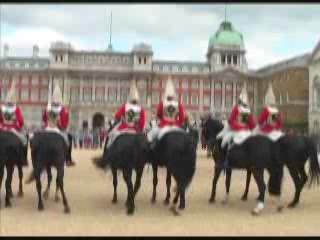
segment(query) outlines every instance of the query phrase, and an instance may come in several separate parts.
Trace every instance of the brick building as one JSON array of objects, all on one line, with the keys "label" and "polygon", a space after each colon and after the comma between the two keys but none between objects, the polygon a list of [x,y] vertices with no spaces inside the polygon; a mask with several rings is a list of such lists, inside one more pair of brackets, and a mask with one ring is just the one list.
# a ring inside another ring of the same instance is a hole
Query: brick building
[{"label": "brick building", "polygon": [[58,41],[51,44],[48,58],[38,58],[38,49],[35,45],[32,58],[10,57],[8,48],[6,44],[4,57],[1,61],[1,100],[3,100],[11,80],[16,79],[23,112],[28,126],[32,124],[39,125],[41,118],[41,109],[46,105],[48,94],[53,88],[53,84],[60,84],[63,94],[64,103],[70,106],[71,127],[81,127],[85,122],[91,127],[102,125],[110,117],[117,107],[126,100],[131,79],[137,80],[140,96],[149,116],[155,112],[156,106],[161,98],[164,90],[165,82],[170,75],[173,80],[176,90],[186,109],[190,113],[197,119],[205,112],[214,112],[217,116],[228,115],[240,92],[243,85],[247,87],[251,106],[256,114],[262,106],[267,84],[272,81],[278,104],[288,121],[303,122],[308,120],[309,76],[308,60],[311,54],[307,54],[254,71],[249,70],[246,58],[246,51],[243,36],[233,26],[230,22],[223,21],[216,32],[210,37],[207,52],[203,62],[187,61],[168,61],[154,59],[154,53],[150,45],[144,43],[136,44],[130,52],[120,52],[109,48],[104,51],[87,51],[74,49],[71,44]]}]

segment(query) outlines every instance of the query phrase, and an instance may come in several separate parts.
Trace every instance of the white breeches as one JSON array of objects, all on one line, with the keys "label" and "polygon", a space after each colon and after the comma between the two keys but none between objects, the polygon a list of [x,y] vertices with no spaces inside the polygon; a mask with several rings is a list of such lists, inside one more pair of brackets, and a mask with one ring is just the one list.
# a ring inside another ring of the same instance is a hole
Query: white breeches
[{"label": "white breeches", "polygon": [[256,127],[253,132],[254,135],[260,135],[268,137],[269,139],[275,142],[276,141],[281,137],[285,134],[280,130],[274,130],[269,133],[264,133],[266,132],[261,131],[259,127]]}]

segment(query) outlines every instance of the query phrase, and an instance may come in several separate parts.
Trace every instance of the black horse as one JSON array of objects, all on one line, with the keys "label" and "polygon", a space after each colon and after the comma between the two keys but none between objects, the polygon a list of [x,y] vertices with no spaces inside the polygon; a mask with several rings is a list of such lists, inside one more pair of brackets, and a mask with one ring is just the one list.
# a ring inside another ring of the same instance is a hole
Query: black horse
[{"label": "black horse", "polygon": [[[44,131],[35,133],[31,141],[31,150],[33,169],[33,174],[36,180],[36,184],[39,201],[38,202],[38,210],[40,211],[44,210],[42,198],[41,187],[41,174],[43,169],[46,169],[48,173],[48,177],[49,179],[49,171],[51,167],[55,167],[57,171],[57,178],[56,182],[57,186],[57,193],[59,189],[63,197],[64,213],[70,213],[70,208],[66,196],[65,196],[63,180],[64,178],[64,168],[66,159],[67,151],[67,146],[62,136],[56,133],[52,132],[46,132]],[[44,193],[45,198],[50,186],[49,184],[52,181],[48,179],[48,189]]]},{"label": "black horse", "polygon": [[[4,172],[4,168],[6,168],[7,174],[6,183],[5,181],[6,192],[5,203],[5,207],[11,207],[11,202],[10,200],[13,195],[12,192],[12,179],[15,165],[17,165],[19,170],[19,179],[20,177],[19,191],[18,195],[21,196],[23,195],[22,182],[22,176],[23,178],[22,169],[22,165],[23,161],[22,161],[24,150],[21,141],[13,133],[6,131],[0,131],[0,192],[1,194],[1,189]],[[1,206],[1,195],[0,197],[0,208]]]},{"label": "black horse", "polygon": [[171,132],[166,134],[157,144],[154,149],[151,150],[149,155],[153,170],[153,187],[152,202],[154,203],[156,199],[156,189],[158,181],[157,174],[158,167],[167,167],[167,176],[166,180],[167,188],[167,193],[165,201],[165,205],[169,203],[170,199],[171,175],[173,176],[177,184],[176,194],[173,201],[173,205],[171,209],[176,215],[177,213],[175,206],[180,196],[180,201],[179,208],[184,210],[185,206],[185,191],[189,184],[190,184],[194,174],[196,165],[196,148],[192,139],[191,136],[186,133],[181,131],[182,132]]},{"label": "black horse", "polygon": [[[295,207],[299,202],[301,192],[307,181],[308,177],[305,171],[305,164],[309,158],[310,167],[309,171],[310,183],[314,183],[319,184],[320,171],[317,156],[316,145],[313,140],[314,139],[304,136],[297,136],[285,135],[279,139],[276,143],[280,152],[280,159],[287,167],[295,185],[295,193],[294,198],[288,206],[290,208]],[[223,124],[217,120],[210,119],[205,126],[208,133],[207,138],[211,144],[208,145],[210,149],[216,156],[215,161],[221,160],[221,157],[218,152],[214,152],[214,144],[216,141],[216,135],[223,129]],[[247,199],[251,177],[252,173],[250,169],[247,169],[246,187],[243,195],[241,199],[245,201]],[[230,188],[232,170],[229,167],[226,171],[226,191],[228,196]],[[215,198],[215,192],[213,192],[210,199],[210,202],[214,202]],[[219,177],[217,174],[213,181],[213,185],[216,185]],[[215,172],[220,172],[217,168]]]},{"label": "black horse", "polygon": [[[128,192],[126,203],[127,210],[127,214],[130,215],[134,214],[135,206],[134,199],[140,187],[143,170],[147,160],[148,143],[145,134],[138,134],[124,133],[117,137],[112,144],[108,150],[103,152],[103,156],[98,158],[94,158],[93,161],[96,166],[101,169],[105,169],[111,166],[112,173],[113,177],[113,182],[114,192],[113,196],[112,203],[117,203],[117,187],[118,183],[117,176],[117,170],[122,170],[124,180],[127,186]],[[136,179],[134,187],[132,181],[132,173],[134,169],[136,172]]]},{"label": "black horse", "polygon": [[[308,179],[307,174],[305,170],[305,164],[309,158],[309,176],[310,184],[314,184],[319,185],[320,181],[320,170],[317,153],[317,147],[315,143],[312,138],[306,136],[292,135],[285,135],[278,140],[277,144],[279,145],[280,151],[281,160],[284,162],[288,169],[295,186],[295,192],[293,200],[289,203],[288,208],[294,208],[299,203],[300,197],[301,192]],[[243,196],[243,200],[247,199],[249,189],[251,174],[249,170],[247,174],[246,188]]]},{"label": "black horse", "polygon": [[259,190],[258,205],[252,211],[253,214],[259,214],[264,207],[264,199],[266,186],[264,180],[264,171],[266,168],[270,175],[269,184],[269,188],[268,189],[270,194],[278,198],[279,203],[278,210],[283,209],[280,201],[281,185],[283,174],[283,163],[280,159],[280,155],[279,146],[264,136],[252,136],[239,145],[234,145],[232,149],[228,153],[223,149],[221,147],[221,140],[216,140],[216,135],[222,130],[223,126],[221,121],[209,118],[204,125],[207,136],[209,149],[213,152],[215,163],[215,170],[212,185],[212,193],[209,201],[214,203],[215,199],[217,182],[221,173],[224,168],[225,159],[228,158],[228,167],[226,170],[226,183],[227,193],[225,201],[227,201],[230,185],[232,169],[243,169],[250,170],[253,174]]}]

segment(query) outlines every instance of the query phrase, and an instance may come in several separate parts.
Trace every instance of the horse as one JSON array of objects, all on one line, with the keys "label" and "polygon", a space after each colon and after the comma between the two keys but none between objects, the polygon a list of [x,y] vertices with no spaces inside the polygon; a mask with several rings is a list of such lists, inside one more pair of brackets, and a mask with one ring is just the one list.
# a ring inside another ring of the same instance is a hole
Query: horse
[{"label": "horse", "polygon": [[167,169],[167,175],[166,179],[167,189],[167,194],[164,203],[169,205],[170,198],[171,174],[175,180],[177,185],[176,194],[174,198],[172,207],[170,209],[175,215],[179,215],[176,209],[177,202],[180,197],[179,209],[185,209],[185,191],[189,184],[190,184],[194,174],[196,166],[196,148],[194,143],[190,135],[183,131],[172,131],[174,132],[169,132],[163,136],[153,149],[150,148],[149,156],[153,171],[153,190],[151,202],[154,203],[156,200],[156,189],[158,181],[157,175],[157,171],[159,166],[161,167],[165,166]]},{"label": "horse", "polygon": [[[290,175],[294,183],[295,187],[295,192],[293,200],[289,203],[288,208],[292,208],[296,207],[300,200],[300,195],[303,188],[307,182],[308,176],[305,170],[305,164],[309,158],[309,173],[310,187],[312,184],[319,185],[320,181],[320,170],[317,153],[317,148],[316,144],[312,138],[306,136],[294,135],[284,135],[276,142],[279,146],[281,159],[287,167]],[[251,171],[248,171],[245,191],[243,196],[243,200],[247,199],[249,188],[251,175]]]},{"label": "horse", "polygon": [[281,185],[283,174],[283,163],[280,158],[279,146],[274,143],[270,139],[263,136],[253,136],[248,138],[241,144],[235,145],[227,152],[221,148],[221,140],[216,140],[216,135],[223,129],[223,123],[218,120],[209,118],[205,124],[208,142],[208,146],[214,157],[215,165],[215,170],[213,179],[211,196],[209,200],[211,203],[215,201],[216,189],[216,185],[223,168],[226,158],[228,161],[230,166],[226,171],[226,185],[227,191],[224,203],[228,200],[232,169],[243,169],[250,170],[253,174],[259,190],[258,203],[256,207],[252,211],[252,215],[258,215],[264,209],[264,202],[266,185],[264,181],[264,171],[266,168],[270,175],[268,187],[269,193],[271,195],[278,198],[278,204],[277,208],[280,212],[283,207],[280,199],[281,189]]},{"label": "horse", "polygon": [[[148,147],[146,135],[142,133],[134,133],[124,132],[116,138],[107,151],[105,147],[102,157],[93,158],[93,162],[95,166],[99,169],[105,169],[111,167],[113,178],[113,194],[112,203],[115,204],[118,202],[117,193],[117,187],[118,183],[117,176],[117,171],[122,170],[124,180],[127,186],[128,193],[126,202],[127,214],[130,215],[134,215],[135,205],[134,199],[141,185],[141,181],[143,170],[147,160],[147,155]],[[134,169],[136,172],[136,179],[134,187],[132,181],[132,173]]]},{"label": "horse", "polygon": [[66,159],[67,151],[67,146],[62,136],[57,133],[53,132],[42,131],[34,134],[31,143],[31,150],[33,169],[33,174],[35,178],[36,182],[36,186],[38,195],[38,210],[43,212],[44,208],[42,199],[41,186],[41,174],[43,169],[46,169],[48,174],[48,185],[47,189],[44,193],[45,199],[49,192],[50,184],[51,180],[49,171],[53,167],[55,167],[57,171],[57,177],[56,181],[57,187],[57,193],[59,189],[62,196],[64,208],[64,212],[67,214],[71,212],[64,190],[64,185],[63,181],[64,177],[64,168]]},{"label": "horse", "polygon": [[13,196],[12,191],[12,186],[11,188],[13,174],[15,165],[17,165],[19,170],[19,179],[20,177],[19,191],[18,195],[21,196],[23,195],[22,184],[22,164],[23,150],[22,145],[20,141],[17,136],[12,133],[8,131],[0,131],[0,189],[0,208],[1,206],[1,189],[4,172],[4,168],[6,168],[7,174],[5,185],[6,189],[5,203],[5,207],[10,207],[12,206],[10,198]]}]

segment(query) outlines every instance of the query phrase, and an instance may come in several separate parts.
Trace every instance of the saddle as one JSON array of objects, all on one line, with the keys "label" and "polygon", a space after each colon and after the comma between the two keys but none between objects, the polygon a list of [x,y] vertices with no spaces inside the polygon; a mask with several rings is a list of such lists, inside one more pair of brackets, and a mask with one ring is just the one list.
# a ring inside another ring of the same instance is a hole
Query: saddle
[{"label": "saddle", "polygon": [[109,136],[108,143],[107,141],[106,147],[107,149],[110,148],[110,147],[115,140],[120,136],[127,134],[131,134],[133,135],[138,133],[135,130],[131,129],[124,129],[120,131],[118,131],[110,136],[109,134]]},{"label": "saddle", "polygon": [[166,126],[164,127],[159,130],[158,138],[157,136],[157,141],[160,141],[163,137],[169,133],[176,132],[181,132],[185,133],[186,132],[182,129],[176,126]]}]

